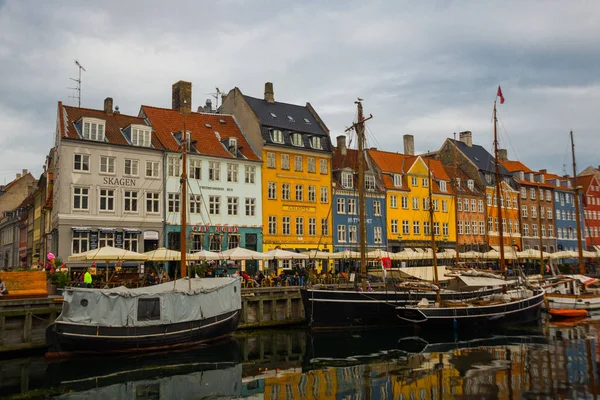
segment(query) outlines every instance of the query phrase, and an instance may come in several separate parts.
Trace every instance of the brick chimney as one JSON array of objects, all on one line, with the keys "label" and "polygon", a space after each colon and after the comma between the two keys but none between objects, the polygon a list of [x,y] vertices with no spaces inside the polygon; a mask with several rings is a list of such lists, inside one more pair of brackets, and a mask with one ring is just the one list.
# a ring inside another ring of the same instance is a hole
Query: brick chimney
[{"label": "brick chimney", "polygon": [[540,169],[540,171],[538,171],[542,174],[546,174],[547,173],[547,169]]},{"label": "brick chimney", "polygon": [[409,134],[405,134],[403,137],[404,147],[404,154],[413,156],[414,154],[414,136]]},{"label": "brick chimney", "polygon": [[472,147],[472,132],[470,131],[463,131],[465,132],[460,132],[459,137],[461,142],[465,143],[468,147]]},{"label": "brick chimney", "polygon": [[28,174],[28,170],[26,169],[22,169],[22,176],[24,176]]},{"label": "brick chimney", "polygon": [[113,100],[111,97],[107,97],[104,101],[104,112],[109,115],[112,115],[113,113]]},{"label": "brick chimney", "polygon": [[498,149],[498,157],[499,161],[508,161],[507,149]]},{"label": "brick chimney", "polygon": [[274,103],[274,96],[273,83],[269,82],[266,82],[265,84],[264,95],[264,100],[268,102],[269,103]]},{"label": "brick chimney", "polygon": [[347,153],[346,138],[347,137],[343,135],[339,135],[336,139],[337,139],[337,146],[340,152],[340,154],[345,156]]},{"label": "brick chimney", "polygon": [[172,109],[177,110],[181,112],[190,113],[192,105],[192,86],[191,82],[184,81],[179,81],[172,85]]}]

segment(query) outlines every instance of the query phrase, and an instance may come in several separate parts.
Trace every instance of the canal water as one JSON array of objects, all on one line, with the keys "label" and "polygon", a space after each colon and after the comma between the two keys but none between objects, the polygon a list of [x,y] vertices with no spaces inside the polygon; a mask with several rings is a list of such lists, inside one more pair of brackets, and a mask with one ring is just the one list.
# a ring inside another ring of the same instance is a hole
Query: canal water
[{"label": "canal water", "polygon": [[404,399],[408,400],[463,399],[593,399],[600,392],[598,372],[600,321],[587,320],[578,324],[545,324],[513,330],[478,332],[470,337],[438,333],[398,331],[311,333],[303,329],[292,329],[237,333],[233,339],[208,348],[203,347],[131,357],[100,357],[74,358],[50,363],[41,355],[0,360],[0,397],[16,398],[103,399],[313,399]]}]

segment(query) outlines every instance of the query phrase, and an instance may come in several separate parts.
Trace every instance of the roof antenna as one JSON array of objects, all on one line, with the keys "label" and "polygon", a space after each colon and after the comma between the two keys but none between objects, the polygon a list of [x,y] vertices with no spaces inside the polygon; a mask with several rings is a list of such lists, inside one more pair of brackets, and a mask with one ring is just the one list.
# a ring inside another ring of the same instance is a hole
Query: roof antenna
[{"label": "roof antenna", "polygon": [[223,91],[222,93],[218,87],[216,87],[216,92],[214,93],[207,93],[207,95],[210,95],[216,99],[215,109],[218,110],[219,106],[219,98],[223,99],[222,98],[222,96],[224,93]]},{"label": "roof antenna", "polygon": [[80,64],[78,60],[75,60],[75,64],[77,65],[79,70],[78,73],[78,79],[70,78],[68,78],[77,83],[77,86],[74,88],[68,88],[76,91],[76,96],[69,96],[72,98],[76,98],[78,101],[78,108],[81,108],[81,75],[82,69],[85,73],[86,72],[85,68]]}]

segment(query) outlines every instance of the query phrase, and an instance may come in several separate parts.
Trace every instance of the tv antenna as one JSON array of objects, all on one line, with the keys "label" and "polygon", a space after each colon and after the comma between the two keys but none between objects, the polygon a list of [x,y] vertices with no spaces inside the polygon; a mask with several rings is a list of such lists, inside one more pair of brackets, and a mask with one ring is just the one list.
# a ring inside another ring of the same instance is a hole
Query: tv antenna
[{"label": "tv antenna", "polygon": [[86,72],[85,68],[80,64],[78,60],[75,60],[75,64],[77,65],[79,70],[78,73],[78,79],[70,78],[70,79],[78,84],[75,88],[68,88],[76,91],[76,96],[69,96],[72,98],[76,98],[78,101],[78,107],[81,108],[81,75],[82,69],[85,73]]},{"label": "tv antenna", "polygon": [[216,99],[215,109],[218,109],[219,105],[219,97],[223,98],[222,97],[222,96],[224,93],[223,91],[222,93],[218,87],[216,87],[216,92],[214,93],[209,93],[206,95],[210,95]]}]

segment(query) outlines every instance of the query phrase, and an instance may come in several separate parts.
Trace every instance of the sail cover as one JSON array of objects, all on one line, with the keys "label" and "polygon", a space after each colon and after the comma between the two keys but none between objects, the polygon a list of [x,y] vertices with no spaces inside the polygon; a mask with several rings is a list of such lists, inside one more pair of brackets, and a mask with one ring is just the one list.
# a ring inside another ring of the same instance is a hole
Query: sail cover
[{"label": "sail cover", "polygon": [[109,289],[68,288],[63,292],[64,300],[62,312],[57,321],[80,324],[118,327],[131,326],[149,326],[194,321],[217,316],[241,309],[241,287],[239,278],[214,278],[192,279],[191,291],[187,278],[171,282],[141,288],[131,289],[120,287]]}]

